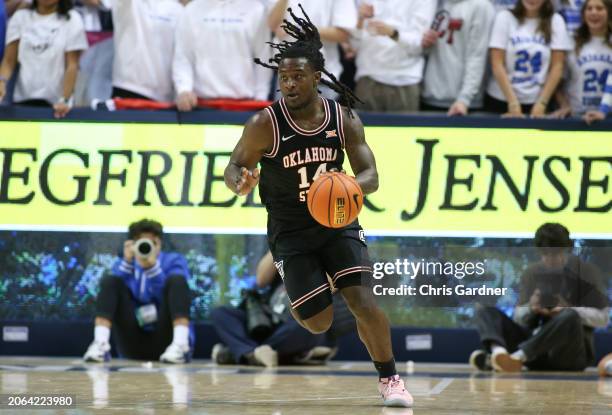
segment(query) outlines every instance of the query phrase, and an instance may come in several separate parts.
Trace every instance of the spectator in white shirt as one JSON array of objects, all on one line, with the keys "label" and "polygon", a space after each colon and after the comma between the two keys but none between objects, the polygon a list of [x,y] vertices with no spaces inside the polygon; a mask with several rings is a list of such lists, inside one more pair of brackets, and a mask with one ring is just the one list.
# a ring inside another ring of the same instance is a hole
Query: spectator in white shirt
[{"label": "spectator in white shirt", "polygon": [[176,36],[176,46],[173,64],[173,75],[174,85],[177,92],[177,106],[180,111],[188,111],[196,107],[198,98],[209,99],[217,98],[236,99],[266,100],[269,96],[271,75],[269,71],[255,64],[254,59],[260,56],[264,62],[270,55],[270,48],[267,42],[272,38],[266,23],[264,6],[259,1],[245,0],[195,0],[187,5],[178,25]]},{"label": "spectator in white shirt", "polygon": [[601,111],[602,99],[608,77],[612,72],[612,0],[587,0],[582,9],[582,25],[576,30],[575,44],[567,59],[568,66],[567,77],[562,88],[557,92],[557,99],[560,104],[560,109],[553,114],[560,117],[586,115],[593,118],[593,112]]},{"label": "spectator in white shirt", "polygon": [[353,41],[356,51],[356,82],[356,93],[364,103],[359,108],[372,111],[405,112],[413,112],[419,110],[420,88],[425,63],[422,44],[423,35],[430,28],[435,12],[436,2],[432,0],[366,0],[360,3],[358,27]]},{"label": "spectator in white shirt", "polygon": [[598,110],[591,110],[586,113],[583,118],[586,123],[590,124],[596,121],[600,121],[605,119],[612,111],[612,71],[608,75],[603,94],[600,106]]},{"label": "spectator in white shirt", "polygon": [[[300,3],[319,32],[323,45],[322,51],[325,61],[325,67],[336,79],[340,79],[343,70],[338,45],[349,40],[351,31],[357,27],[357,9],[354,0],[269,0],[275,4],[271,7],[268,17],[269,28],[274,32],[279,39],[284,40],[287,35],[281,27],[282,21],[288,17],[287,9],[291,8],[294,13],[299,13],[299,5]],[[337,94],[324,87],[319,87],[327,98],[336,98]]]},{"label": "spectator in white shirt", "polygon": [[30,8],[18,10],[9,21],[6,40],[6,51],[0,67],[0,100],[5,96],[6,84],[19,62],[20,70],[17,78],[13,101],[18,104],[53,106],[55,117],[64,117],[69,111],[72,105],[72,96],[78,72],[78,63],[80,52],[88,48],[82,21],[78,13],[74,11],[70,0],[34,0]]},{"label": "spectator in white shirt", "polygon": [[[581,8],[584,3],[584,0],[553,0],[553,4],[555,11],[559,13],[563,18],[566,24],[566,28],[572,37],[575,33],[576,29],[580,26],[580,12]],[[518,0],[488,0],[494,5],[496,12],[503,10],[510,10],[514,8]]]},{"label": "spectator in white shirt", "polygon": [[482,108],[482,84],[486,66],[488,47],[488,39],[494,16],[494,9],[488,0],[440,0],[436,17],[435,27],[428,31],[423,40],[428,56],[424,79],[423,110],[446,111],[448,115],[467,115],[469,108]]},{"label": "spectator in white shirt", "polygon": [[159,101],[172,101],[174,97],[172,82],[172,61],[175,44],[175,31],[183,9],[182,4],[177,0],[115,0],[113,4],[114,46],[115,51],[113,65],[113,97],[149,99]]},{"label": "spectator in white shirt", "polygon": [[512,11],[502,11],[496,16],[489,45],[493,78],[489,80],[485,102],[485,110],[504,114],[507,117],[524,117],[526,112],[532,117],[543,117],[546,113],[550,97],[553,95],[562,77],[566,51],[572,49],[563,18],[554,12],[551,0],[520,0]]}]

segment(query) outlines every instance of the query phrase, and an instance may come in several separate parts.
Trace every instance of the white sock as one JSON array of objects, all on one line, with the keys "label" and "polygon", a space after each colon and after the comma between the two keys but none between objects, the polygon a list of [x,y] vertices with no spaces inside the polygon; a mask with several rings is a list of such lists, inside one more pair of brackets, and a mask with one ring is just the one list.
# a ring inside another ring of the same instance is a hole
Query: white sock
[{"label": "white sock", "polygon": [[172,342],[180,346],[188,346],[189,327],[185,325],[175,325],[173,329],[173,340]]},{"label": "white sock", "polygon": [[492,354],[503,353],[508,353],[506,348],[502,346],[496,345],[492,345],[491,352],[492,350]]},{"label": "white sock", "polygon": [[520,362],[525,362],[526,360],[526,356],[523,350],[522,349],[518,349],[517,351],[511,354],[511,358],[518,360],[522,361]]},{"label": "white sock", "polygon": [[96,325],[94,331],[94,341],[95,341],[99,343],[109,343],[110,335],[110,328],[107,327],[102,325]]}]

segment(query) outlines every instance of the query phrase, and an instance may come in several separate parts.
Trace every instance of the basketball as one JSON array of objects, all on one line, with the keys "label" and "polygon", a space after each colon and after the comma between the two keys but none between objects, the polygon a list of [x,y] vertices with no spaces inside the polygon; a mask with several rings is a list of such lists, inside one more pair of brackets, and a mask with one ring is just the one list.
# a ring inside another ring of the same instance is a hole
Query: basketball
[{"label": "basketball", "polygon": [[363,204],[363,193],[355,178],[339,172],[329,172],[328,174],[322,175],[313,182],[307,196],[307,206],[310,213],[315,220],[324,226],[332,228],[340,228],[350,224],[356,219],[359,214]]}]

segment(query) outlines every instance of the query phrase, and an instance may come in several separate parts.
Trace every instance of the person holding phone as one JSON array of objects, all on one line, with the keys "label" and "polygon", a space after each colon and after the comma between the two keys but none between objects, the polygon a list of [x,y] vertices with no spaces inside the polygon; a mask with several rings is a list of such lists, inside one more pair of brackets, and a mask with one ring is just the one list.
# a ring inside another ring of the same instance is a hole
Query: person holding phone
[{"label": "person holding phone", "polygon": [[525,368],[532,370],[582,370],[595,362],[593,330],[598,327],[606,327],[609,322],[609,306],[601,272],[592,264],[585,262],[571,252],[573,243],[566,228],[559,223],[545,223],[536,230],[535,243],[541,260],[528,267],[521,277],[519,300],[512,320],[496,307],[481,307],[476,311],[475,322],[484,348],[471,353],[470,362],[472,366],[481,370],[494,370],[504,372],[518,372]]}]

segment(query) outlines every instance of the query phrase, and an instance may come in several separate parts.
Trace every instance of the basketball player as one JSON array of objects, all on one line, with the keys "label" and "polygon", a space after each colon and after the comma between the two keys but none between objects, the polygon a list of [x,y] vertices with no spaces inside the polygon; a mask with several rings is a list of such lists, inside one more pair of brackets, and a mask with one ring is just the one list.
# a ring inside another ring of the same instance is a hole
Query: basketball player
[{"label": "basketball player", "polygon": [[[318,31],[304,12],[305,19],[299,18],[288,9],[295,24],[286,20],[283,28],[295,41],[273,45],[278,53],[269,61],[279,66],[272,66],[257,60],[259,64],[277,70],[282,98],[249,120],[225,170],[225,184],[238,195],[246,195],[259,183],[260,196],[268,212],[268,239],[275,263],[287,289],[294,318],[311,333],[323,333],[329,329],[333,319],[331,287],[325,272],[331,276],[332,283],[340,292],[357,321],[359,335],[366,347],[379,374],[379,390],[386,406],[412,406],[413,400],[397,373],[391,347],[390,331],[387,317],[378,307],[370,290],[361,283],[368,280],[371,273],[363,231],[357,222],[340,229],[326,228],[316,222],[307,211],[306,196],[310,184],[319,176],[330,170],[342,170],[345,152],[364,194],[372,193],[378,189],[378,176],[374,157],[365,140],[363,125],[350,108],[357,98],[324,68],[324,59],[320,52],[321,44]],[[348,109],[318,94],[319,82],[333,89],[348,103]],[[261,175],[256,167],[260,161],[262,166]],[[323,72],[330,80],[321,79]]]}]

